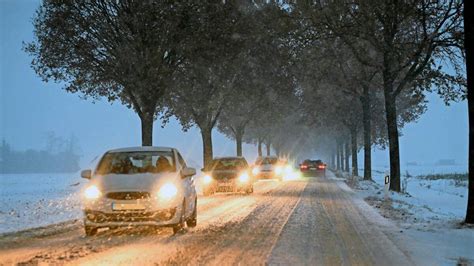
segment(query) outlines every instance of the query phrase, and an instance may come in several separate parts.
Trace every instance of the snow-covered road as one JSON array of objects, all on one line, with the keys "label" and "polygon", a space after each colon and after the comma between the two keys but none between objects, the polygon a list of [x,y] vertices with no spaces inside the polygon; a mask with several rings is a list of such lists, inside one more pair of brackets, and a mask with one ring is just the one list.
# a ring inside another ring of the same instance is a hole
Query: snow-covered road
[{"label": "snow-covered road", "polygon": [[200,197],[198,203],[198,226],[182,234],[172,235],[171,229],[161,229],[157,231],[138,229],[107,231],[101,232],[95,237],[84,238],[82,225],[78,220],[31,230],[3,235],[0,241],[0,265],[7,265],[19,263],[45,264],[130,265],[168,264],[255,265],[269,264],[296,265],[405,265],[412,264],[411,260],[394,244],[383,230],[364,212],[351,194],[341,189],[335,180],[324,178],[310,178],[303,180],[286,182],[262,181],[257,183],[254,195],[217,194],[211,197]]}]

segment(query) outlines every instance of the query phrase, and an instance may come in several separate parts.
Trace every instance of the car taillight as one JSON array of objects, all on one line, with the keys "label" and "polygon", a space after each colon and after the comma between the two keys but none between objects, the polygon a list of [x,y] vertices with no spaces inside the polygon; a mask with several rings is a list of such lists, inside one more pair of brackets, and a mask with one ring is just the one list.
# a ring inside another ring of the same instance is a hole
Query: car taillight
[{"label": "car taillight", "polygon": [[306,169],[309,167],[306,165],[301,165],[300,169],[301,168],[302,169]]},{"label": "car taillight", "polygon": [[319,164],[318,169],[324,169],[327,167],[324,165],[320,165]]}]

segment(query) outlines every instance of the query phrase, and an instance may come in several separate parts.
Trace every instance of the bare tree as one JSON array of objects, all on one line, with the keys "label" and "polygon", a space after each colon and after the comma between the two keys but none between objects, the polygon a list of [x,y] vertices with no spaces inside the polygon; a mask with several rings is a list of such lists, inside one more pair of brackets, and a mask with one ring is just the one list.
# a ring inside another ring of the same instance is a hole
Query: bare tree
[{"label": "bare tree", "polygon": [[52,80],[64,84],[64,89],[68,92],[81,94],[81,97],[97,99],[104,98],[111,102],[118,101],[135,111],[141,119],[142,145],[147,146],[152,144],[153,122],[161,108],[161,103],[173,73],[183,58],[178,51],[186,31],[184,11],[188,6],[172,1],[86,1],[61,2],[55,1],[44,1],[38,9],[33,22],[36,40],[25,45],[24,49],[33,56],[32,67],[44,81]]},{"label": "bare tree", "polygon": [[[325,19],[323,25],[340,38],[352,51],[357,59],[362,63],[382,70],[382,75],[390,159],[391,190],[400,191],[400,171],[398,117],[397,100],[402,91],[419,88],[430,90],[432,84],[437,85],[437,90],[448,100],[460,98],[463,82],[460,65],[461,55],[456,50],[462,46],[461,10],[463,4],[461,0],[432,1],[426,0],[408,1],[379,1],[368,0],[364,1],[337,1],[315,7]],[[452,63],[456,72],[455,76],[444,72],[442,66],[448,62]]]}]

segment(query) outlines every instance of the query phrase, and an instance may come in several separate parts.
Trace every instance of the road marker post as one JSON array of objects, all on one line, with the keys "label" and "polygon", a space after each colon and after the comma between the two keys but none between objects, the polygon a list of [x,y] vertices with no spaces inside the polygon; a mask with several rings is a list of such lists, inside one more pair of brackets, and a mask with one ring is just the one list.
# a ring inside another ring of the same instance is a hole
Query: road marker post
[{"label": "road marker post", "polygon": [[390,179],[390,175],[386,174],[384,180],[384,197],[385,201],[388,201],[389,199],[389,189]]}]

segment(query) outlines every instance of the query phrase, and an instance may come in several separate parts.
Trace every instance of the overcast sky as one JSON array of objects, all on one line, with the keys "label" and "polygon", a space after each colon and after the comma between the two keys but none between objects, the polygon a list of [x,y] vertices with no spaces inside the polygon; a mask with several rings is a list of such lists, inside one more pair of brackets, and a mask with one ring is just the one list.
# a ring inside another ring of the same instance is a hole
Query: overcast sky
[{"label": "overcast sky", "polygon": [[[23,41],[33,41],[33,28],[31,23],[38,1],[0,0],[0,120],[0,139],[4,139],[16,149],[24,150],[29,148],[38,149],[45,147],[45,133],[53,131],[57,136],[68,137],[73,134],[79,139],[83,156],[81,166],[85,166],[95,156],[110,148],[140,145],[140,122],[138,116],[132,111],[117,103],[112,105],[104,101],[94,103],[81,99],[76,95],[67,93],[61,89],[60,85],[53,83],[44,83],[30,67],[31,58],[21,50]],[[429,102],[427,111],[418,122],[407,125],[403,130],[403,135],[400,140],[402,164],[413,161],[430,164],[442,159],[455,159],[458,164],[467,164],[467,102],[454,103],[447,108],[437,95],[428,95]],[[202,163],[202,145],[199,131],[194,128],[183,134],[179,124],[174,120],[163,129],[158,121],[154,128],[154,146],[171,146],[179,149],[191,164],[198,165]],[[214,130],[214,155],[228,155],[235,154],[235,144]],[[388,158],[388,151],[374,151],[374,165],[385,165]],[[244,145],[244,154],[251,162],[256,157],[256,150],[254,146]]]}]

